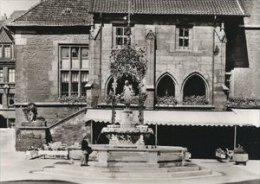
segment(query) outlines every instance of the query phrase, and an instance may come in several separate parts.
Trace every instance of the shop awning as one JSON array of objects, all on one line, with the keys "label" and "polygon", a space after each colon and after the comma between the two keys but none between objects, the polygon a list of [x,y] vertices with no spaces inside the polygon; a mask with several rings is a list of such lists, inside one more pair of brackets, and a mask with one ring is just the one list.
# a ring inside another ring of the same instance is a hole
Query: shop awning
[{"label": "shop awning", "polygon": [[[215,111],[178,111],[146,110],[144,112],[144,123],[146,124],[176,126],[251,126],[260,127],[260,110],[242,109],[234,109],[231,111],[225,111],[221,112]],[[112,112],[111,110],[95,109],[90,109],[87,111],[86,120],[92,120],[98,122],[111,123],[111,118]],[[122,115],[123,110],[116,110],[116,122],[120,123]],[[134,121],[138,122],[138,111],[134,111]]]}]

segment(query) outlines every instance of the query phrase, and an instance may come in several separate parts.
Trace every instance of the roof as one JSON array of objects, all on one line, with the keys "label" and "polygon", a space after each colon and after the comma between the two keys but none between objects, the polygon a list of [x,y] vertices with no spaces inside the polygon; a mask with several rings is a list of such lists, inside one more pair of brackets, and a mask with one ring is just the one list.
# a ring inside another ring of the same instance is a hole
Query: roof
[{"label": "roof", "polygon": [[[214,111],[165,111],[155,110],[151,111],[145,110],[144,113],[144,123],[147,124],[170,125],[177,126],[253,126],[260,127],[260,110],[240,110],[236,109],[238,110],[220,112]],[[92,120],[98,122],[103,122],[107,123],[111,122],[111,114],[112,114],[111,110],[106,110],[88,109],[86,116],[86,120]],[[116,113],[116,122],[120,123],[123,111],[117,110]],[[134,112],[134,121],[138,122],[138,112]]]},{"label": "roof", "polygon": [[15,26],[77,26],[81,26],[90,25],[92,21],[92,15],[89,14],[89,0],[46,0],[36,5],[19,17],[17,18],[11,23],[8,25]]},{"label": "roof", "polygon": [[7,32],[7,31],[4,27],[0,27],[0,43],[12,43],[12,41],[11,37]]},{"label": "roof", "polygon": [[17,10],[13,11],[13,12],[9,17],[10,20],[13,20],[19,17],[28,11],[25,10]]},{"label": "roof", "polygon": [[131,2],[131,12],[137,14],[169,14],[190,15],[215,15],[238,16],[245,16],[246,14],[243,9],[241,5],[239,0],[93,0],[92,11],[94,13],[128,13],[128,2]]}]

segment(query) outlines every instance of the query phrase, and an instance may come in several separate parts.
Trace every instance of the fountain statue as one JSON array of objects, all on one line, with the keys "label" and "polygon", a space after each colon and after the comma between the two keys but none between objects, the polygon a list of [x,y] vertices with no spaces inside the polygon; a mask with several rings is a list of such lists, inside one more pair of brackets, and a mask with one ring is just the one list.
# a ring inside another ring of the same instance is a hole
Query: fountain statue
[{"label": "fountain statue", "polygon": [[120,125],[111,124],[106,127],[102,129],[101,134],[105,134],[106,136],[109,140],[109,145],[115,147],[144,147],[145,145],[145,140],[147,140],[152,134],[153,136],[153,130],[147,126],[134,121],[134,116],[133,112],[130,108],[131,104],[131,100],[133,93],[132,85],[131,84],[130,85],[128,80],[125,80],[125,84],[124,86],[122,95],[125,106],[125,107],[122,113]]}]

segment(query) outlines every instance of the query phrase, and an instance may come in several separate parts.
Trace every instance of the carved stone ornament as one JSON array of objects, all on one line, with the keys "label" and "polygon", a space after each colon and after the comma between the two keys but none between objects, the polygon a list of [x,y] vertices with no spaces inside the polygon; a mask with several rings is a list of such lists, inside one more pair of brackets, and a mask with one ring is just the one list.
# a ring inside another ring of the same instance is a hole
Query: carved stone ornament
[{"label": "carved stone ornament", "polygon": [[155,33],[151,30],[147,33],[146,38],[148,40],[154,40],[155,38]]}]

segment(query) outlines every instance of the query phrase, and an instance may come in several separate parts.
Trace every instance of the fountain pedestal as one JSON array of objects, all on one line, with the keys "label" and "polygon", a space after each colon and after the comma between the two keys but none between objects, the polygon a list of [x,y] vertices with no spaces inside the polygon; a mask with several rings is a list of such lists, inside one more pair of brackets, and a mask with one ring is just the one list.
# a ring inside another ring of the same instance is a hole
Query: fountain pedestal
[{"label": "fountain pedestal", "polygon": [[138,123],[133,121],[133,113],[130,109],[125,109],[122,114],[120,125],[109,125],[106,127],[102,129],[101,134],[105,134],[106,136],[109,140],[109,146],[114,147],[144,147],[145,145],[145,141],[153,134],[153,130],[146,125],[138,125]]}]

